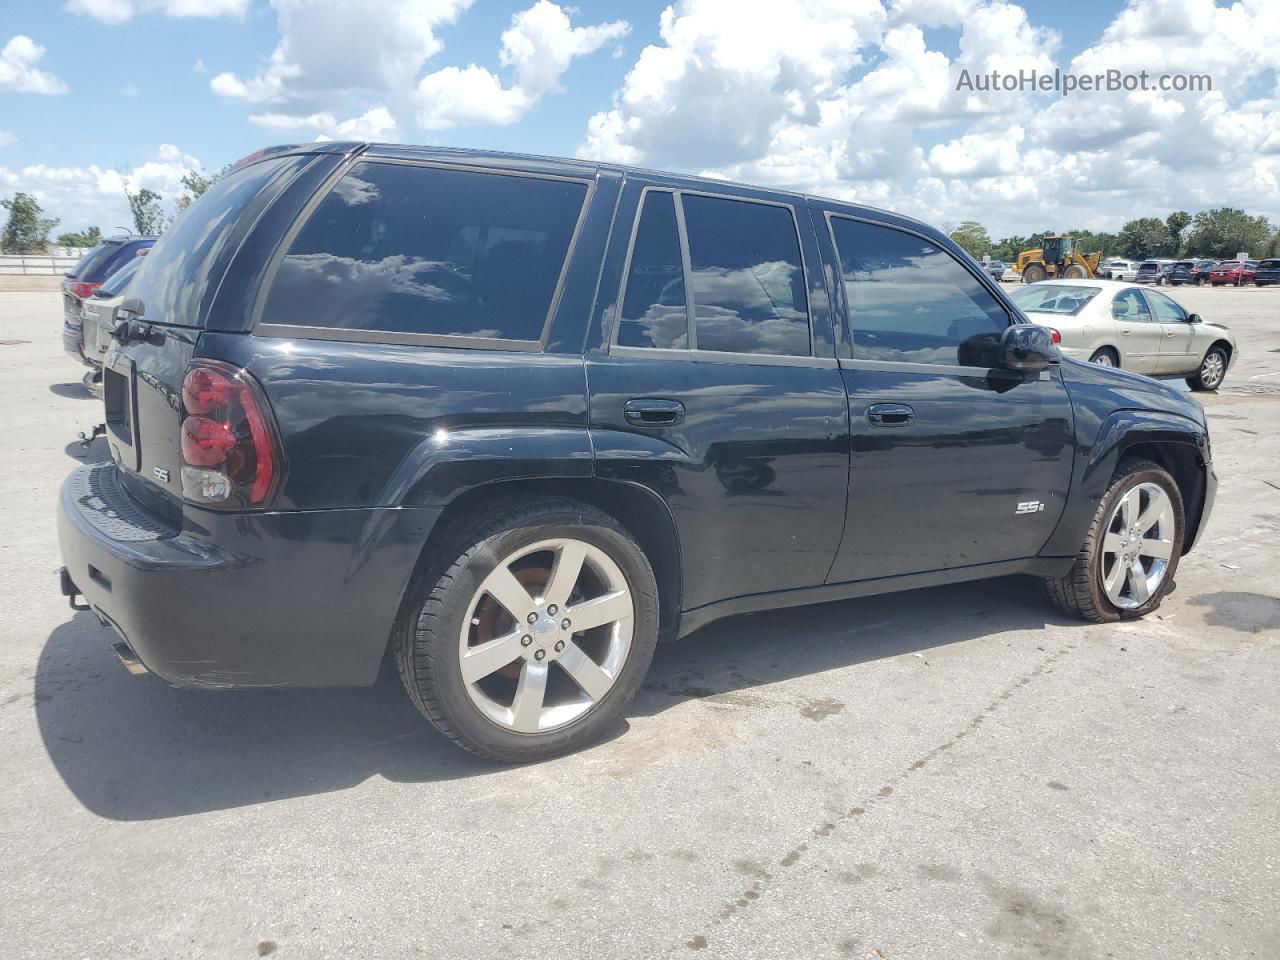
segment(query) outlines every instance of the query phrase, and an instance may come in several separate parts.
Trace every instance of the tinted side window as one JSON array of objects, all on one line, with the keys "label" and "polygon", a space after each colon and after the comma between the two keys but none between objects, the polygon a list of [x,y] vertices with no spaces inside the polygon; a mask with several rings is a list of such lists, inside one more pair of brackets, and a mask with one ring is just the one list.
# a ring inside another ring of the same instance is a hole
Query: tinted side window
[{"label": "tinted side window", "polygon": [[688,329],[682,259],[673,194],[651,191],[646,194],[636,232],[620,315],[617,342],[621,346],[686,349],[688,345]]},{"label": "tinted side window", "polygon": [[1010,321],[1007,313],[974,276],[946,251],[927,240],[893,228],[836,217],[831,218],[846,293],[855,359],[975,366],[988,366],[991,351]]},{"label": "tinted side window", "polygon": [[789,208],[737,200],[685,194],[682,198],[691,265],[691,284],[697,349],[743,353],[804,356],[811,355],[807,300],[802,262],[794,218]]},{"label": "tinted side window", "polygon": [[257,216],[298,169],[311,161],[306,157],[283,157],[250,164],[224,177],[185,210],[150,250],[131,284],[130,293],[145,302],[147,320],[197,327],[203,320],[202,310],[217,288],[227,264]]},{"label": "tinted side window", "polygon": [[363,162],[356,164],[318,205],[283,258],[263,311],[264,322],[339,329],[539,341],[588,188],[583,183],[391,163]]},{"label": "tinted side window", "polygon": [[120,247],[120,242],[103,242],[84,254],[68,274],[69,278],[93,282],[91,277]]}]

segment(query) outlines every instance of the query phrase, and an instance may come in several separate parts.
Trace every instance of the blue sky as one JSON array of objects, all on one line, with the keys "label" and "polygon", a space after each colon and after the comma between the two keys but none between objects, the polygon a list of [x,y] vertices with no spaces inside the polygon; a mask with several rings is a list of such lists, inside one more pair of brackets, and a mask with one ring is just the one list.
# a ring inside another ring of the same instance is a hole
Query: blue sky
[{"label": "blue sky", "polygon": [[[170,196],[185,169],[215,169],[263,145],[333,135],[600,157],[823,192],[897,208],[940,223],[979,218],[997,233],[1072,226],[1113,227],[1128,216],[1231,203],[1280,219],[1275,3],[1149,0],[1016,4],[971,0],[774,0],[766,4],[681,0],[678,4],[602,2],[558,6],[547,0],[386,0],[377,4],[311,0],[79,0],[44,3],[7,1],[0,11],[0,47],[26,37],[0,61],[0,194],[33,191],[68,230],[124,217],[120,175]],[[1207,71],[1216,82],[1213,96],[1099,94],[1068,99],[1012,94],[964,99],[953,88],[960,68],[1062,67]],[[414,33],[398,52],[387,42]]]}]

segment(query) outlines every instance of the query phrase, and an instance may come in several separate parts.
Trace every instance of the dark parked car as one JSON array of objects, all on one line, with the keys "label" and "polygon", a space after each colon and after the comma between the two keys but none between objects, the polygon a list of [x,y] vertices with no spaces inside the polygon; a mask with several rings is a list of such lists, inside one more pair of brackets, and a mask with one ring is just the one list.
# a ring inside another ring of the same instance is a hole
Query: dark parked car
[{"label": "dark parked car", "polygon": [[105,240],[85,254],[71,271],[65,274],[62,284],[64,311],[64,323],[79,324],[79,316],[84,300],[90,296],[127,260],[149,249],[156,241],[156,237],[126,236]]},{"label": "dark parked car", "polygon": [[1090,621],[1117,621],[1154,611],[1204,526],[1216,489],[1204,412],[1194,399],[1147,377],[1060,358],[1047,328],[1028,323],[991,278],[941,232],[906,217],[843,202],[602,164],[441,148],[329,143],[278,149],[241,164],[188,209],[144,261],[121,308],[103,379],[109,462],[77,469],[61,490],[62,591],[113,628],[125,665],[179,685],[207,688],[372,684],[388,651],[414,704],[439,729],[479,755],[512,762],[544,758],[592,742],[616,720],[640,685],[656,645],[727,615],[1015,573],[1041,576],[1056,604]]},{"label": "dark parked car", "polygon": [[983,265],[987,273],[998,283],[1002,280],[1004,273],[1008,266],[1002,260],[991,260]]},{"label": "dark parked car", "polygon": [[1173,285],[1192,285],[1201,286],[1208,281],[1210,272],[1217,265],[1215,260],[1183,260],[1174,264],[1167,281]]},{"label": "dark parked car", "polygon": [[1210,272],[1209,280],[1212,286],[1227,285],[1241,286],[1253,282],[1257,263],[1253,261],[1228,260],[1219,262]]},{"label": "dark parked car", "polygon": [[1168,282],[1174,267],[1174,262],[1165,260],[1148,260],[1143,262],[1137,267],[1136,282],[1145,284],[1149,283],[1159,286],[1164,285]]},{"label": "dark parked car", "polygon": [[1254,282],[1258,287],[1280,284],[1280,259],[1266,259],[1259,261],[1254,274]]},{"label": "dark parked car", "polygon": [[124,290],[149,248],[142,248],[137,256],[127,259],[88,297],[82,303],[77,317],[64,319],[63,336],[64,351],[73,359],[89,367],[91,372],[85,383],[96,377],[101,368],[101,358],[106,349],[99,336],[99,320],[100,308],[103,303],[119,296]]}]

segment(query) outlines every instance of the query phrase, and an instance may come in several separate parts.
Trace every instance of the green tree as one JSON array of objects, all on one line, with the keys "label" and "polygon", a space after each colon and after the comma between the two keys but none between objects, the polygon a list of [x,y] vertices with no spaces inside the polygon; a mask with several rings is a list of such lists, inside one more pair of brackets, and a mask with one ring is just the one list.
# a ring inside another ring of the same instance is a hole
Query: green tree
[{"label": "green tree", "polygon": [[1169,229],[1166,223],[1155,217],[1144,217],[1128,221],[1123,227],[1118,237],[1119,252],[1128,259],[1144,259],[1165,256],[1171,252],[1170,248]]},{"label": "green tree", "polygon": [[1166,218],[1166,226],[1169,234],[1171,249],[1171,255],[1176,256],[1183,250],[1183,234],[1187,227],[1191,224],[1193,219],[1191,215],[1185,211],[1175,211]]},{"label": "green tree", "polygon": [[1264,217],[1247,215],[1244,211],[1232,208],[1219,208],[1195,214],[1186,243],[1187,250],[1199,256],[1230,258],[1242,251],[1257,255],[1264,252],[1275,231]]},{"label": "green tree", "polygon": [[86,248],[96,246],[101,240],[101,230],[96,226],[90,226],[84,232],[64,233],[58,236],[57,243],[65,247],[82,247]]},{"label": "green tree", "polygon": [[980,258],[991,251],[992,243],[986,228],[974,221],[965,221],[949,233],[950,238],[976,259]]},{"label": "green tree", "polygon": [[991,257],[1007,262],[1016,261],[1017,255],[1025,249],[1029,249],[1027,238],[1016,235],[1004,238],[993,244],[991,251]]},{"label": "green tree", "polygon": [[175,202],[176,212],[180,214],[211,187],[224,177],[230,171],[230,164],[211,174],[201,171],[191,171],[182,177],[183,192]]},{"label": "green tree", "polygon": [[59,221],[43,217],[43,210],[36,199],[31,195],[19,192],[11,199],[0,200],[0,204],[9,214],[3,233],[0,237],[0,250],[16,253],[40,252],[47,247],[50,233]]},{"label": "green tree", "polygon": [[146,187],[134,192],[130,190],[128,182],[125,181],[124,189],[130,208],[136,232],[141,235],[159,235],[168,223],[160,205],[161,195]]}]

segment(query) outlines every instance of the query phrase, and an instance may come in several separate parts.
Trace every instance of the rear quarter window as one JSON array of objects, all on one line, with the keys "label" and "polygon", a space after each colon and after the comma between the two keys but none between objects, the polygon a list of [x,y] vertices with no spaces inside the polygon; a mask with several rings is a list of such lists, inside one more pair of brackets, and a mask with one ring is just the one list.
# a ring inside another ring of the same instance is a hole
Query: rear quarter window
[{"label": "rear quarter window", "polygon": [[262,324],[386,335],[390,339],[423,336],[499,341],[538,342],[542,336],[589,189],[582,181],[389,162],[363,161],[354,165],[319,203],[295,235],[277,269],[260,318]]},{"label": "rear quarter window", "polygon": [[307,156],[288,156],[253,163],[226,176],[186,209],[149,252],[130,285],[130,294],[142,300],[148,322],[199,327],[227,265],[255,221],[288,181],[314,158]]}]

